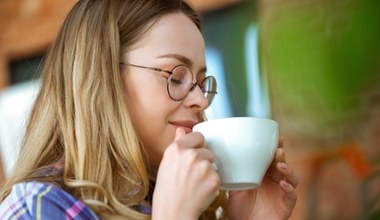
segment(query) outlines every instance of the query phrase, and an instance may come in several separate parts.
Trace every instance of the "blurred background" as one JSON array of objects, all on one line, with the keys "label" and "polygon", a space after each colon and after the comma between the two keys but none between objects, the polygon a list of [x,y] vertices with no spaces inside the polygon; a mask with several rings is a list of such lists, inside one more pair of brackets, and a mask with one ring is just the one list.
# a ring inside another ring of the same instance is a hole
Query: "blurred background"
[{"label": "blurred background", "polygon": [[[209,119],[233,116],[250,116],[272,118],[279,122],[287,153],[287,159],[300,178],[300,183],[297,189],[299,198],[291,220],[312,219],[333,220],[380,219],[380,7],[379,0],[245,0],[192,0],[194,7],[202,13],[204,21],[203,30],[207,47],[206,56],[209,73],[218,79],[218,94],[212,106],[206,111]],[[11,172],[13,163],[17,160],[18,148],[24,129],[26,117],[39,85],[37,70],[47,49],[54,39],[64,17],[77,0],[0,0],[0,116],[1,182]]]}]

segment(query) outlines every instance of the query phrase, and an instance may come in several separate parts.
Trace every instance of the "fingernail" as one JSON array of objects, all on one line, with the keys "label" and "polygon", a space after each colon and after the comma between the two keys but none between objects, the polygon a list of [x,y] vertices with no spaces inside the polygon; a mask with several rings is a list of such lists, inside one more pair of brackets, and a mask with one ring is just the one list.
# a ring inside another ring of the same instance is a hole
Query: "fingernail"
[{"label": "fingernail", "polygon": [[288,169],[288,165],[287,164],[282,162],[280,165],[281,169],[286,170]]},{"label": "fingernail", "polygon": [[285,188],[289,189],[293,188],[292,187],[288,182],[284,181],[282,183]]}]

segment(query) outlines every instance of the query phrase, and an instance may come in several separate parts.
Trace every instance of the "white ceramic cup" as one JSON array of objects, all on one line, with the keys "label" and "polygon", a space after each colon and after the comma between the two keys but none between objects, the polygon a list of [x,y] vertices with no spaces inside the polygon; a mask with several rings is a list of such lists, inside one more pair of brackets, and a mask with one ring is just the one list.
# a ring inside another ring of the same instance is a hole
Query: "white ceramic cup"
[{"label": "white ceramic cup", "polygon": [[206,145],[215,155],[215,163],[217,171],[221,178],[221,189],[226,190],[239,190],[252,189],[258,187],[261,183],[265,173],[272,161],[278,145],[278,122],[268,119],[248,117],[232,117],[212,120],[203,122],[198,124],[193,127],[193,131],[202,133],[205,137]]}]

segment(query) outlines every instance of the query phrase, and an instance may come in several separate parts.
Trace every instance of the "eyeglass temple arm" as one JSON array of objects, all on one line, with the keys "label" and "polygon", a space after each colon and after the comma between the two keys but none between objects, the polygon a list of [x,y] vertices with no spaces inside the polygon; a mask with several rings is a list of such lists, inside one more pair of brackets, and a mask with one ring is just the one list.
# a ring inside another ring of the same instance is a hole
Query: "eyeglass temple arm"
[{"label": "eyeglass temple arm", "polygon": [[169,74],[172,74],[172,72],[167,70],[159,69],[161,68],[147,67],[138,65],[125,63],[120,63],[120,64],[128,66],[132,66],[134,67],[147,69],[160,72],[165,72]]}]

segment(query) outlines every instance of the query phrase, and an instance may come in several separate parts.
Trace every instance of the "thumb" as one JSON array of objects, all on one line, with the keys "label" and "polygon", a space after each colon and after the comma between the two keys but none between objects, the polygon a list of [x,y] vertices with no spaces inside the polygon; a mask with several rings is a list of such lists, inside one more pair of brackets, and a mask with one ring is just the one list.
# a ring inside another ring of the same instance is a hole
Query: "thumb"
[{"label": "thumb", "polygon": [[186,131],[182,128],[180,127],[179,126],[176,130],[174,141],[176,141],[185,135],[186,135]]}]

